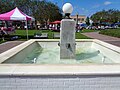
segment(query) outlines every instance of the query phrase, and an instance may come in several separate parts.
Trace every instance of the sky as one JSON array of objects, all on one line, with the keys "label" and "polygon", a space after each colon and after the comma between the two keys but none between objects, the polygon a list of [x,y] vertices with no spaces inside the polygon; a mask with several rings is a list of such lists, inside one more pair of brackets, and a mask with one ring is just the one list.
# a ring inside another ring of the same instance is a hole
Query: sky
[{"label": "sky", "polygon": [[72,13],[72,15],[77,15],[75,14],[90,16],[95,13],[99,11],[111,9],[115,9],[120,10],[120,0],[47,0],[56,4],[62,9],[62,6],[66,3],[71,3],[73,5],[73,9],[74,9]]}]

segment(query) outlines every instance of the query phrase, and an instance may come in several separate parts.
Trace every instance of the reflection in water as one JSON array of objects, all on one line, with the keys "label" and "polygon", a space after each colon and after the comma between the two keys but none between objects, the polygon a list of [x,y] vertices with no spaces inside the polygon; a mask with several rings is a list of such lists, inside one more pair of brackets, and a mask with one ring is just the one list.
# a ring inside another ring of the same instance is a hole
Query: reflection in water
[{"label": "reflection in water", "polygon": [[76,53],[76,60],[70,59],[72,60],[68,59],[68,60],[66,59],[60,60],[60,49],[61,48],[57,47],[48,48],[50,47],[45,48],[47,47],[43,48],[41,47],[37,47],[31,52],[30,53],[30,54],[25,57],[27,58],[25,58],[18,62],[19,61],[9,61],[6,63],[20,63],[35,64],[74,64],[89,63],[113,63],[112,60],[111,60],[107,57],[102,54],[99,50],[96,50],[92,48],[85,47],[79,48],[77,46]]},{"label": "reflection in water", "polygon": [[100,53],[97,51],[93,51],[95,52],[86,52],[82,53],[84,52],[76,54],[76,60],[85,60],[91,58],[92,58],[98,55]]},{"label": "reflection in water", "polygon": [[[60,48],[58,47],[54,47],[52,48],[44,48],[40,49],[42,48],[37,49],[33,52],[31,53],[33,54],[29,55],[29,57],[24,60],[26,63],[30,63],[45,64],[74,64],[89,63],[112,63],[112,61],[108,58],[101,54],[99,50],[96,50],[92,48],[77,48],[76,51],[76,60],[71,59],[73,60],[68,59],[70,60],[60,60]],[[104,61],[103,58],[103,57],[105,57]],[[36,62],[33,62],[34,61]]]}]

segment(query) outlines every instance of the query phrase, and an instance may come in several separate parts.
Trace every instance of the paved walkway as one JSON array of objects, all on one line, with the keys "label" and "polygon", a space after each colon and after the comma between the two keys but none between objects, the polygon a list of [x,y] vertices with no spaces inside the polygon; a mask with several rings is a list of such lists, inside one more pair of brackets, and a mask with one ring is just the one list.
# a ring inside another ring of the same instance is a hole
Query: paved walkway
[{"label": "paved walkway", "polygon": [[24,42],[25,41],[8,41],[10,42],[6,42],[2,44],[0,44],[0,53],[4,53],[3,52],[8,50]]},{"label": "paved walkway", "polygon": [[105,35],[99,34],[99,32],[91,32],[87,33],[82,33],[82,34],[91,38],[98,39],[109,43],[120,47],[120,38],[113,37]]}]

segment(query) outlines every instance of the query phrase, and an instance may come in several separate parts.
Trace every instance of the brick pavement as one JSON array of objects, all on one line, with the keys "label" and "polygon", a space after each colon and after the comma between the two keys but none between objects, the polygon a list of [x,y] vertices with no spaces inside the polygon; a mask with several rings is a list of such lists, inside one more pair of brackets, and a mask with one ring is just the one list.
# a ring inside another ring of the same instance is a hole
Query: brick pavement
[{"label": "brick pavement", "polygon": [[56,76],[52,75],[53,76],[30,76],[32,77],[28,76],[27,77],[21,76],[3,76],[5,77],[0,76],[0,90],[120,90],[120,77],[118,76],[89,76],[91,75],[87,76],[83,76],[79,75],[79,76],[74,75],[70,76],[69,75],[64,76],[60,75]]},{"label": "brick pavement", "polygon": [[3,52],[8,50],[24,42],[25,41],[10,41],[6,42],[2,44],[0,44],[0,53],[4,53]]}]

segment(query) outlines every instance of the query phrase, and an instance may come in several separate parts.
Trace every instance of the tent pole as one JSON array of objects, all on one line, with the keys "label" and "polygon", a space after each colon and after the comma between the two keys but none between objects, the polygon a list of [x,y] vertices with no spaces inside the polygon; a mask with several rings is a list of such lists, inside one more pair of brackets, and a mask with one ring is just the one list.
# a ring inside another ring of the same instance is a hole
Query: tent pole
[{"label": "tent pole", "polygon": [[27,40],[29,39],[28,36],[28,31],[27,20],[26,21],[26,28]]}]

